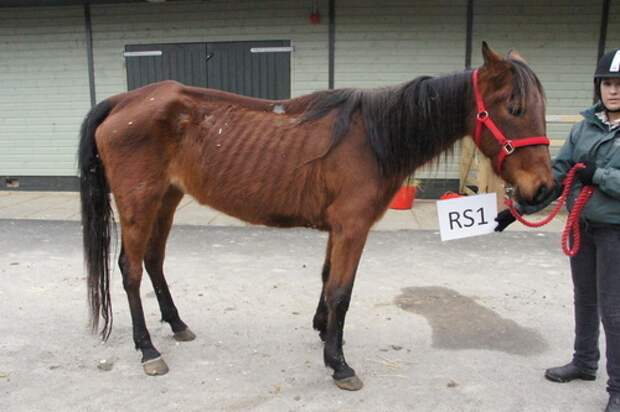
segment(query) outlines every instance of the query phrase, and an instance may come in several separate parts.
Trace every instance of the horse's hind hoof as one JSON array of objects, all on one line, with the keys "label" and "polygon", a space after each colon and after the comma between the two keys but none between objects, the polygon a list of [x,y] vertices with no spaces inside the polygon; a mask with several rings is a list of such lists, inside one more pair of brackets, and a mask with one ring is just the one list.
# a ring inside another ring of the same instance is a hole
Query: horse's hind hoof
[{"label": "horse's hind hoof", "polygon": [[182,331],[173,334],[175,335],[173,336],[176,341],[183,342],[191,341],[195,339],[196,335],[188,328],[187,328]]},{"label": "horse's hind hoof", "polygon": [[363,383],[355,374],[353,376],[341,379],[334,379],[335,384],[341,389],[351,391],[355,391],[359,390],[363,388]]},{"label": "horse's hind hoof", "polygon": [[143,368],[145,373],[150,376],[154,376],[165,375],[170,370],[164,360],[160,357],[157,358],[153,359],[143,362]]}]

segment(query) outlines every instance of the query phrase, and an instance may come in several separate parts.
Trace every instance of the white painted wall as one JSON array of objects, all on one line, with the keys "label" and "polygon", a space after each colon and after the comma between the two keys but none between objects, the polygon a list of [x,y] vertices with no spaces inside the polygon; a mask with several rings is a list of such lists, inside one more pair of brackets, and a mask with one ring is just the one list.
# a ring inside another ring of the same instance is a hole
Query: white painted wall
[{"label": "white painted wall", "polygon": [[85,41],[83,7],[44,7],[40,8],[0,8],[0,175],[76,175],[75,151],[80,121],[90,107]]},{"label": "white painted wall", "polygon": [[620,48],[620,1],[610,1],[610,11],[607,34],[606,45],[606,51],[611,51],[611,50]]},{"label": "white painted wall", "polygon": [[[438,75],[463,70],[465,66],[466,20],[466,0],[424,0],[418,1],[396,0],[386,0],[379,3],[371,0],[337,0],[336,5],[335,87],[359,87],[370,88],[396,84],[411,80],[421,75]],[[458,146],[453,155],[432,166],[419,170],[415,175],[420,178],[459,178],[459,151]]]}]

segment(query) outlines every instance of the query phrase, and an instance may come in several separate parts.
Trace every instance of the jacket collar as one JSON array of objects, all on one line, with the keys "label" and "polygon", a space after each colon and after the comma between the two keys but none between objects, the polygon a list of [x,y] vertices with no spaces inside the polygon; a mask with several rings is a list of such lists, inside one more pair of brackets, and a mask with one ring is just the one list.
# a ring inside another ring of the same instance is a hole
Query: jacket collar
[{"label": "jacket collar", "polygon": [[609,126],[604,123],[596,114],[604,109],[601,102],[599,101],[589,108],[585,110],[580,113],[584,118],[587,121],[597,126],[601,129],[607,132],[609,131]]}]

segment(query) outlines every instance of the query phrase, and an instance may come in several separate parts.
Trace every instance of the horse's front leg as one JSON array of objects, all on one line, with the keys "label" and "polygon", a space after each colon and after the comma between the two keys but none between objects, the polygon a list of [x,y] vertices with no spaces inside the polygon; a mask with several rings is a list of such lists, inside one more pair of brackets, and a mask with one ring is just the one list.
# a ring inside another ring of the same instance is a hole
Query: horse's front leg
[{"label": "horse's front leg", "polygon": [[327,308],[327,324],[324,351],[324,358],[325,364],[334,370],[333,377],[337,386],[347,390],[358,390],[363,387],[363,383],[356,375],[354,370],[347,364],[342,350],[343,336],[343,331],[346,313],[349,307],[355,276],[359,261],[368,233],[369,227],[360,224],[350,219],[348,224],[342,224],[334,225],[331,235],[332,243],[329,276],[324,288],[324,297]]}]

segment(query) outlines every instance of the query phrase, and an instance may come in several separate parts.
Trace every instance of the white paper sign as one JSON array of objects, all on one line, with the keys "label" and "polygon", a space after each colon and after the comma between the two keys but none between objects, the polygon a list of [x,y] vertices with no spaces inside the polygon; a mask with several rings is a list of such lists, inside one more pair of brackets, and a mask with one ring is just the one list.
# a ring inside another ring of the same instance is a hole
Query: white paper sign
[{"label": "white paper sign", "polygon": [[496,193],[489,193],[480,195],[441,200],[436,203],[440,230],[441,241],[475,236],[492,233],[497,224],[494,219],[497,215]]}]

